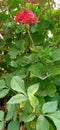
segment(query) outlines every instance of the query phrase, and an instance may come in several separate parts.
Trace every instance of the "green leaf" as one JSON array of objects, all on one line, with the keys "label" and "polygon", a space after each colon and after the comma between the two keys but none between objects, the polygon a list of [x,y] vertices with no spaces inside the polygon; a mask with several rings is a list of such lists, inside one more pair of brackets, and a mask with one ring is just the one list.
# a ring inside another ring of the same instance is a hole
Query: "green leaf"
[{"label": "green leaf", "polygon": [[3,121],[4,117],[4,113],[1,109],[0,111],[0,121]]},{"label": "green leaf", "polygon": [[30,94],[28,96],[30,103],[33,108],[35,108],[39,105],[39,101],[38,100],[34,95]]},{"label": "green leaf", "polygon": [[14,67],[18,67],[17,62],[13,60],[12,60],[10,64],[10,66]]},{"label": "green leaf", "polygon": [[48,117],[52,117],[51,116],[60,120],[60,110],[57,110],[57,111],[51,114],[47,114]]},{"label": "green leaf", "polygon": [[24,26],[18,26],[15,32],[18,34],[19,33],[24,29],[22,27]]},{"label": "green leaf", "polygon": [[33,33],[37,31],[37,29],[36,25],[33,25],[31,28],[31,32]]},{"label": "green leaf", "polygon": [[29,126],[27,126],[27,130],[34,130]]},{"label": "green leaf", "polygon": [[10,46],[9,54],[11,59],[15,59],[18,53],[18,49],[14,46],[12,46],[11,48]]},{"label": "green leaf", "polygon": [[3,130],[4,126],[4,122],[0,122],[0,130]]},{"label": "green leaf", "polygon": [[57,118],[57,116],[56,118],[54,114],[50,114],[48,115],[47,115],[54,123],[57,129],[58,130],[60,130],[60,119]]},{"label": "green leaf", "polygon": [[15,104],[7,104],[7,106],[8,112],[12,112],[10,111],[16,112],[17,108],[17,105]]},{"label": "green leaf", "polygon": [[43,80],[47,78],[48,76],[46,74],[46,70],[45,66],[41,63],[36,63],[38,64],[33,65],[30,67],[30,71],[32,75],[39,78]]},{"label": "green leaf", "polygon": [[0,80],[0,89],[6,88],[5,82],[2,78],[2,80]]},{"label": "green leaf", "polygon": [[5,119],[6,121],[11,120],[15,115],[16,117],[17,111],[17,105],[13,104],[7,104],[7,108],[8,112]]},{"label": "green leaf", "polygon": [[37,120],[36,125],[36,130],[49,130],[49,124],[46,118],[42,115],[40,115]]},{"label": "green leaf", "polygon": [[53,121],[57,129],[58,130],[60,130],[60,120],[59,120],[55,118],[51,118]]},{"label": "green leaf", "polygon": [[59,49],[55,48],[57,49],[52,50],[52,56],[51,56],[54,62],[55,61],[59,61],[60,59],[60,49]]},{"label": "green leaf", "polygon": [[55,65],[51,65],[47,66],[47,70],[45,71],[47,71],[49,76],[55,76],[60,74],[60,64],[53,64]]},{"label": "green leaf", "polygon": [[33,95],[38,91],[39,87],[39,83],[36,83],[32,85],[28,88],[27,92],[29,100],[31,105],[34,109],[39,105],[39,103],[38,99]]},{"label": "green leaf", "polygon": [[59,110],[55,112],[54,115],[56,118],[60,119],[60,110]]},{"label": "green leaf", "polygon": [[29,100],[27,100],[24,106],[24,113],[32,113],[32,106],[30,104]]},{"label": "green leaf", "polygon": [[13,20],[12,22],[8,22],[7,25],[8,28],[12,28],[12,30],[15,26],[15,22]]},{"label": "green leaf", "polygon": [[19,122],[17,121],[11,121],[8,125],[8,129],[6,130],[19,130]]},{"label": "green leaf", "polygon": [[[56,92],[56,87],[54,83],[55,82],[52,82],[47,79],[46,79],[40,82],[40,88],[39,92],[41,96],[48,96],[53,97]],[[42,92],[42,90],[43,90],[43,91]]]},{"label": "green leaf", "polygon": [[5,45],[3,40],[1,38],[0,40],[0,49],[4,47]]},{"label": "green leaf", "polygon": [[52,102],[48,102],[43,105],[42,110],[43,113],[48,113],[55,112],[57,108],[57,101],[50,101]]},{"label": "green leaf", "polygon": [[0,12],[0,17],[1,21],[4,21],[8,19],[9,17],[9,15],[8,15],[3,11]]},{"label": "green leaf", "polygon": [[47,85],[45,91],[48,96],[53,97],[57,90],[56,91],[56,87],[54,83],[49,83],[48,86]]},{"label": "green leaf", "polygon": [[53,123],[49,124],[49,130],[55,130],[55,128],[53,124],[51,124]]},{"label": "green leaf", "polygon": [[9,89],[2,89],[0,92],[0,98],[2,98],[6,96],[9,92]]},{"label": "green leaf", "polygon": [[[52,99],[52,100],[56,101],[54,100],[58,101],[59,107],[60,105],[60,96],[59,92],[57,92]],[[59,87],[60,89],[60,86]]]},{"label": "green leaf", "polygon": [[16,46],[20,51],[24,52],[25,46],[25,42],[22,38],[21,40],[17,41]]},{"label": "green leaf", "polygon": [[36,115],[32,114],[29,115],[25,113],[23,113],[20,115],[21,121],[28,122],[30,122],[34,120],[35,116]]},{"label": "green leaf", "polygon": [[10,0],[8,2],[8,4],[12,11],[14,11],[11,9],[14,9],[18,7],[19,7],[19,2],[22,0],[18,1],[20,0],[12,0],[14,1]]},{"label": "green leaf", "polygon": [[24,82],[21,77],[17,76],[14,76],[11,81],[11,88],[16,91],[21,93],[26,94],[25,89]]},{"label": "green leaf", "polygon": [[13,118],[15,113],[11,112],[8,112],[6,116],[5,121],[8,121],[12,119]]},{"label": "green leaf", "polygon": [[[12,75],[7,73],[5,76],[5,80],[6,84],[8,87],[9,88],[11,88],[11,83]],[[7,81],[7,79],[8,79],[8,80]]]},{"label": "green leaf", "polygon": [[27,97],[22,94],[18,94],[14,96],[7,102],[10,104],[15,104],[26,101],[27,99]]},{"label": "green leaf", "polygon": [[39,87],[39,83],[37,83],[32,85],[28,88],[27,92],[28,94],[32,94],[32,95],[36,93],[38,91]]}]

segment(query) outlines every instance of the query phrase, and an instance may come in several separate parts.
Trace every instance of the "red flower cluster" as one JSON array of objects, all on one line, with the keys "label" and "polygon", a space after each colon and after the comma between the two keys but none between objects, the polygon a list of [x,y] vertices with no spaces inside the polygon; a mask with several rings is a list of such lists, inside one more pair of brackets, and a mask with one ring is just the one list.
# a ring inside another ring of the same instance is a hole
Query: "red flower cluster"
[{"label": "red flower cluster", "polygon": [[37,23],[38,21],[38,19],[35,13],[30,10],[29,10],[23,9],[25,10],[22,10],[18,12],[17,13],[15,17],[14,18],[15,21],[18,25],[20,21],[25,24],[33,23]]},{"label": "red flower cluster", "polygon": [[37,4],[38,3],[37,0],[31,0],[33,1],[29,0],[27,0],[25,1],[30,3],[31,2],[33,4]]}]

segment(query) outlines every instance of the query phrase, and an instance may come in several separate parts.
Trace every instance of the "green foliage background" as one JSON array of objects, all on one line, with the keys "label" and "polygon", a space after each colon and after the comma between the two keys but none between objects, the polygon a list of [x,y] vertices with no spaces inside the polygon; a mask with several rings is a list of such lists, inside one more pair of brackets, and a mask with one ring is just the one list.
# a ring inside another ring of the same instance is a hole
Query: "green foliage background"
[{"label": "green foliage background", "polygon": [[[52,4],[50,0],[38,1],[40,3],[36,4],[26,3],[25,0],[3,0],[5,1],[0,1],[0,5],[1,9],[0,16],[1,21],[0,22],[0,34],[1,32],[0,41],[0,102],[1,104],[4,99],[4,109],[0,108],[0,130],[5,130],[5,124],[7,130],[20,130],[18,129],[27,130],[60,130],[60,9],[54,10]],[[33,24],[29,25],[29,30],[32,38],[34,42],[33,46],[30,38],[26,27],[24,24],[20,23],[20,25],[16,25],[14,21],[14,17],[17,11],[18,11],[25,8],[29,9],[35,12],[39,20],[38,24]],[[50,34],[52,35],[47,35]]]}]

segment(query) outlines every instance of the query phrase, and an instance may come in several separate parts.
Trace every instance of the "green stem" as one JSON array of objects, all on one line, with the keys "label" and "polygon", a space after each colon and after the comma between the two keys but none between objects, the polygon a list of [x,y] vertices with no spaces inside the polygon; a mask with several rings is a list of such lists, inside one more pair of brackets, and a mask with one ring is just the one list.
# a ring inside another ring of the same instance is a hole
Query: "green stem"
[{"label": "green stem", "polygon": [[34,46],[34,42],[32,38],[28,27],[27,31],[30,39],[32,43],[32,46]]}]

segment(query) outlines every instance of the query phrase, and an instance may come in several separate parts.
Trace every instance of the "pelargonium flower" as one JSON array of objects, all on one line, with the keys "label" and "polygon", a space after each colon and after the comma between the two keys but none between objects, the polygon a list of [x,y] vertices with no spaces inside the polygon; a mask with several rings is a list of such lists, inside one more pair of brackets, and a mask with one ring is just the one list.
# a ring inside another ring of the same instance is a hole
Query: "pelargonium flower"
[{"label": "pelargonium flower", "polygon": [[37,0],[26,0],[26,2],[30,3],[31,2],[33,4],[37,4],[38,3]]},{"label": "pelargonium flower", "polygon": [[32,0],[26,0],[26,2],[30,2]]},{"label": "pelargonium flower", "polygon": [[35,0],[32,1],[33,4],[37,4],[38,2]]},{"label": "pelargonium flower", "polygon": [[37,23],[38,21],[38,19],[36,15],[33,11],[24,9],[18,12],[17,13],[15,17],[14,18],[15,21],[18,25],[20,21],[25,24],[33,23]]}]

